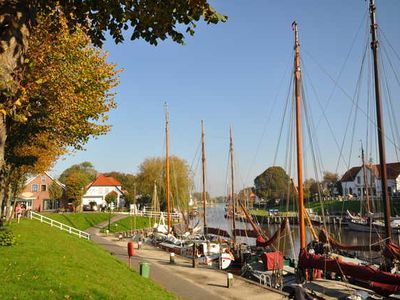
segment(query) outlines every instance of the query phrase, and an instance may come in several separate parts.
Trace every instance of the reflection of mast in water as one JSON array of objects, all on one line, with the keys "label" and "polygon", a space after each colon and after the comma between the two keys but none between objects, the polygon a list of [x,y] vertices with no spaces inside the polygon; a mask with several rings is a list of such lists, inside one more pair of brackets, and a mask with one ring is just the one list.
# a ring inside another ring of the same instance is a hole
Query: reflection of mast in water
[{"label": "reflection of mast in water", "polygon": [[234,193],[234,168],[233,161],[234,163],[233,156],[233,144],[232,127],[230,127],[230,153],[231,173],[231,194],[232,212],[231,216],[232,220],[233,242],[233,244],[236,244],[236,205],[236,201]]}]

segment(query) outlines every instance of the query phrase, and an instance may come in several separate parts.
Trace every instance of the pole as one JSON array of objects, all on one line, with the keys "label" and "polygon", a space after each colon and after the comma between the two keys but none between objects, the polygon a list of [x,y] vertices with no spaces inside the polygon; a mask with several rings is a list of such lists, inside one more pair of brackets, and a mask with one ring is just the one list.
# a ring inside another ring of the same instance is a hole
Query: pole
[{"label": "pole", "polygon": [[109,211],[108,226],[108,230],[110,233],[111,221],[111,203],[108,204]]},{"label": "pole", "polygon": [[384,127],[383,120],[383,113],[380,89],[379,69],[378,64],[378,49],[379,43],[377,39],[377,26],[375,12],[376,11],[375,0],[370,0],[369,11],[370,11],[371,29],[371,38],[372,36],[371,46],[373,54],[374,68],[375,97],[376,99],[377,126],[378,136],[378,141],[380,164],[380,172],[381,182],[382,198],[384,202],[385,237],[387,238],[385,240],[388,244],[391,240],[390,211],[390,201],[388,192],[387,177],[386,161],[385,152]]},{"label": "pole", "polygon": [[[365,191],[366,200],[367,208],[367,214],[368,214],[372,211],[371,209],[369,193],[368,188],[368,182],[367,178],[365,162],[364,151],[363,146],[361,141],[361,154],[362,160],[363,178],[364,184],[363,184]],[[362,196],[364,196],[364,192],[363,190]],[[360,207],[362,206],[361,204]]]},{"label": "pole", "polygon": [[234,163],[233,156],[233,144],[232,127],[230,127],[230,150],[231,170],[231,190],[232,210],[232,219],[233,239],[233,243],[236,244],[236,219],[235,221],[236,213],[236,200],[234,194],[234,166],[233,161]]},{"label": "pole", "polygon": [[295,33],[295,44],[294,48],[295,52],[294,65],[295,90],[296,104],[296,129],[297,151],[297,158],[298,180],[298,195],[299,217],[300,248],[303,249],[306,247],[306,240],[304,218],[304,201],[303,178],[302,146],[301,123],[301,79],[300,56],[300,46],[298,36],[298,26],[295,20],[292,24],[292,27]]},{"label": "pole", "polygon": [[207,228],[206,209],[206,200],[207,202],[206,195],[206,174],[205,170],[206,164],[205,145],[205,136],[203,120],[201,121],[202,135],[202,186],[203,190],[202,192],[203,212],[203,216],[204,234],[207,234]]},{"label": "pole", "polygon": [[134,208],[135,212],[133,218],[133,227],[135,231],[136,229],[136,214],[137,210],[136,195],[136,183],[134,183],[134,196],[133,194]]},{"label": "pole", "polygon": [[171,210],[170,201],[170,174],[169,153],[169,121],[168,108],[166,103],[165,105],[165,119],[166,123],[165,127],[166,137],[166,159],[165,163],[166,175],[166,190],[167,210],[167,218],[168,230],[168,234],[170,233],[171,225],[171,221],[170,208]]}]

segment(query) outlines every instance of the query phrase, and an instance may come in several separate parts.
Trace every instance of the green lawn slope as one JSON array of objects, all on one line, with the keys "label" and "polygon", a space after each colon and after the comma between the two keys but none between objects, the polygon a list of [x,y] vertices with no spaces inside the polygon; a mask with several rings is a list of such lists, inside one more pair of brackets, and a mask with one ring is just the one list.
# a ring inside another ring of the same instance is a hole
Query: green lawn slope
[{"label": "green lawn slope", "polygon": [[[109,219],[109,213],[105,212],[106,213],[98,212],[89,212],[87,213],[44,213],[44,215],[55,220],[67,225],[74,227],[83,231],[100,223]],[[114,216],[113,214],[110,216]]]},{"label": "green lawn slope", "polygon": [[[122,219],[111,224],[110,228],[110,232],[114,233],[115,232],[120,232],[134,230],[139,229],[150,228],[154,224],[154,220],[147,217],[139,216],[129,216],[127,217]],[[108,225],[106,225],[103,230],[104,230],[108,229]]]},{"label": "green lawn slope", "polygon": [[17,237],[18,245],[9,247],[0,247],[0,299],[176,299],[175,297],[151,281],[141,277],[121,262],[90,241],[80,239],[41,223],[36,220],[23,219],[20,224],[13,223],[10,227]]}]

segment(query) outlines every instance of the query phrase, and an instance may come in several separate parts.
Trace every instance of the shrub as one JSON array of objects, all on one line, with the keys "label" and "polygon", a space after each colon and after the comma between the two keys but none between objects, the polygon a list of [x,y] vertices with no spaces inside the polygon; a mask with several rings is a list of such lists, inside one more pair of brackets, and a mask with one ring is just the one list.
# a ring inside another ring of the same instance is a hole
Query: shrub
[{"label": "shrub", "polygon": [[13,233],[13,232],[8,229],[4,228],[3,228],[1,229],[0,230],[0,246],[11,246],[15,244],[16,244],[16,239]]}]

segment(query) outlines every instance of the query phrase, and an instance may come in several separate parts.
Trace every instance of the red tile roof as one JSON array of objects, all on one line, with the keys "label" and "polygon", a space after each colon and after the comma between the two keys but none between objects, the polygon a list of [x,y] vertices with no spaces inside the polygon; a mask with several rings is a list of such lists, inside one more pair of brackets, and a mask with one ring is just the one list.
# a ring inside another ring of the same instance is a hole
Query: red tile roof
[{"label": "red tile roof", "polygon": [[92,186],[121,186],[121,184],[119,181],[112,177],[108,177],[104,175],[100,175],[89,185]]}]

